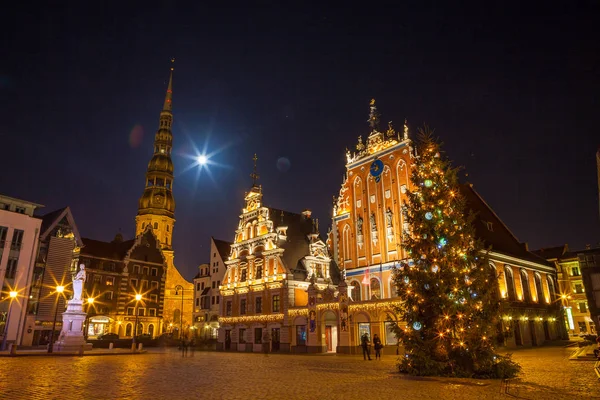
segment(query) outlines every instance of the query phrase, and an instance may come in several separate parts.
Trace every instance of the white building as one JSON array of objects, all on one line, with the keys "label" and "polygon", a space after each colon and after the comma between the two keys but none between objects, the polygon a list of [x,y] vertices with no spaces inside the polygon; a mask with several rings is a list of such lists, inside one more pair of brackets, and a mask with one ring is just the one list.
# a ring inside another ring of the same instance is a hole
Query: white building
[{"label": "white building", "polygon": [[211,238],[210,263],[200,265],[198,274],[194,279],[195,290],[194,317],[194,322],[195,334],[199,340],[203,340],[216,339],[219,326],[218,318],[219,316],[219,306],[221,302],[221,297],[219,293],[219,288],[227,267],[224,262],[229,258],[231,243],[213,238]]},{"label": "white building", "polygon": [[[20,343],[22,338],[29,293],[28,287],[32,277],[42,220],[33,216],[35,210],[43,206],[39,204],[0,195],[0,287],[2,288],[0,304],[0,332],[6,336],[7,343]],[[17,297],[12,300],[9,295],[11,291],[17,291]]]}]

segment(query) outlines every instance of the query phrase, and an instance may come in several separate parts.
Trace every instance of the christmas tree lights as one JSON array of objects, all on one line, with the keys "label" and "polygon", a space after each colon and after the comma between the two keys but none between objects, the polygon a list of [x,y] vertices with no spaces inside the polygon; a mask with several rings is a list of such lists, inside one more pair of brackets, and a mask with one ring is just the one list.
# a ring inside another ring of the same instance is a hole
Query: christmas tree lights
[{"label": "christmas tree lights", "polygon": [[402,245],[415,263],[403,263],[394,273],[394,282],[399,295],[403,302],[398,308],[398,312],[405,317],[406,329],[397,328],[397,333],[405,348],[405,356],[400,359],[399,370],[415,375],[444,375],[451,376],[510,377],[518,373],[520,367],[508,358],[497,354],[494,347],[499,339],[501,321],[498,286],[488,283],[497,281],[494,273],[482,251],[482,245],[475,237],[473,225],[474,215],[467,210],[464,198],[460,195],[457,171],[440,152],[440,146],[432,137],[426,127],[420,134],[416,159],[411,178],[412,189],[406,192],[408,200],[404,206],[405,219],[411,227]]}]

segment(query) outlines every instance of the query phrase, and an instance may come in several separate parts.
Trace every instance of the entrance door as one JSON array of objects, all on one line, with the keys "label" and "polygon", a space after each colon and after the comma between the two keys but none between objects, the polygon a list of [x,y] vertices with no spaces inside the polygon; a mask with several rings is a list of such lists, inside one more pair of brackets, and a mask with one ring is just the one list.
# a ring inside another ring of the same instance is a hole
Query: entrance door
[{"label": "entrance door", "polygon": [[513,332],[515,337],[515,341],[516,345],[520,346],[523,344],[522,341],[520,327],[519,321],[515,320],[513,320]]},{"label": "entrance door", "polygon": [[272,342],[272,352],[276,352],[280,350],[280,328],[272,328],[271,336]]},{"label": "entrance door", "polygon": [[551,340],[550,336],[549,327],[548,321],[544,321],[543,324],[544,332],[546,341],[547,340]]},{"label": "entrance door", "polygon": [[225,330],[225,350],[229,350],[230,349],[231,341],[231,330]]},{"label": "entrance door", "polygon": [[333,351],[332,340],[332,327],[330,326],[326,326],[325,332],[325,336],[327,348],[328,353]]},{"label": "entrance door", "polygon": [[529,323],[529,327],[532,343],[533,346],[537,346],[537,338],[535,326],[535,322],[532,320],[530,320]]}]

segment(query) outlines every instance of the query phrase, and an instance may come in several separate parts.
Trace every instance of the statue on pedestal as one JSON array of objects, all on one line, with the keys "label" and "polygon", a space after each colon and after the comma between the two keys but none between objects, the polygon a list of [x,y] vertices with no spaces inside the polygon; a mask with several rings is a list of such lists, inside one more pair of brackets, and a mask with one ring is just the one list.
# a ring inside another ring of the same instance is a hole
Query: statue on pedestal
[{"label": "statue on pedestal", "polygon": [[83,288],[86,278],[85,265],[80,263],[80,269],[78,273],[72,278],[73,294],[73,300],[77,301],[81,301],[82,294]]}]

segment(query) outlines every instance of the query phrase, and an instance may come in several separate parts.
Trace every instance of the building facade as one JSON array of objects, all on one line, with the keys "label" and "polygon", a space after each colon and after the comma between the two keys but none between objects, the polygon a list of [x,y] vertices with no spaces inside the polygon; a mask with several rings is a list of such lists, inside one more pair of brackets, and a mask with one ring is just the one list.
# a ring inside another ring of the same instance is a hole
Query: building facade
[{"label": "building facade", "polygon": [[[39,204],[0,195],[0,286],[2,290],[0,294],[0,331],[2,335],[2,339],[6,338],[7,343],[21,344],[24,333],[25,320],[29,296],[29,283],[32,279],[42,220],[33,216],[35,210],[43,206]],[[17,292],[17,297],[11,297],[9,292]]]},{"label": "building facade", "polygon": [[[336,265],[332,264],[324,242],[320,238],[317,221],[311,218],[310,210],[299,214],[263,206],[262,188],[256,184],[257,175],[255,169],[253,186],[245,196],[245,202],[229,256],[225,263],[227,268],[220,287],[221,299],[217,350],[260,352],[264,343],[269,346],[270,351],[280,352],[310,351],[307,346],[307,322],[298,327],[295,308],[309,306],[308,286],[324,291],[329,289],[330,298],[339,279]],[[302,343],[296,340],[297,334],[304,338]],[[336,332],[331,334],[330,338],[338,337]]]},{"label": "building facade", "polygon": [[574,252],[577,256],[582,275],[585,293],[587,299],[590,316],[595,326],[595,332],[599,332],[600,326],[600,247],[594,248],[590,248]]},{"label": "building facade", "polygon": [[[87,278],[84,289],[84,302],[88,318],[85,335],[92,339],[106,333],[116,333],[121,338],[130,338],[136,335],[146,334],[152,337],[158,336],[166,330],[163,323],[163,314],[165,286],[168,266],[158,239],[154,234],[152,226],[147,226],[145,231],[132,240],[124,241],[119,233],[112,242],[105,242],[83,238],[83,246],[80,253],[79,263],[85,265]],[[142,294],[142,299],[138,303],[135,299],[135,294]],[[138,323],[137,331],[135,330],[136,310]],[[93,304],[86,301],[90,298],[94,298]]]},{"label": "building facade", "polygon": [[[28,308],[22,345],[27,346],[47,345],[50,339],[56,311],[60,314],[66,309],[66,302],[72,295],[71,281],[78,264],[80,249],[83,244],[69,206],[46,214],[41,217],[42,222],[32,281],[30,281]],[[56,325],[55,338],[61,330],[62,320],[59,315]],[[56,287],[60,285],[65,287],[65,291],[61,294],[56,293]]]},{"label": "building facade", "polygon": [[136,226],[136,236],[144,232],[148,226],[152,226],[153,232],[157,236],[168,266],[165,286],[164,311],[165,324],[178,327],[184,326],[186,334],[192,325],[194,307],[194,286],[181,276],[174,263],[174,253],[172,242],[175,220],[174,216],[175,208],[175,200],[173,195],[174,169],[171,157],[173,137],[172,132],[173,117],[172,108],[172,99],[173,67],[171,69],[167,90],[159,121],[159,129],[155,135],[153,155],[148,164],[145,180],[144,191],[139,201],[138,212],[135,220]]}]

